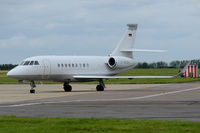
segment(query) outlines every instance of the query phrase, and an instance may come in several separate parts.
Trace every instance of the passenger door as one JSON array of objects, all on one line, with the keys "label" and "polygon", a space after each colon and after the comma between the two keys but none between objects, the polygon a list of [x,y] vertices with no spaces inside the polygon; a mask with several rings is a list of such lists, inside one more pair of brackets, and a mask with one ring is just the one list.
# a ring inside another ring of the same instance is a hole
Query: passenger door
[{"label": "passenger door", "polygon": [[43,74],[42,79],[44,80],[48,80],[51,72],[51,66],[50,61],[45,59],[44,61],[43,59]]}]

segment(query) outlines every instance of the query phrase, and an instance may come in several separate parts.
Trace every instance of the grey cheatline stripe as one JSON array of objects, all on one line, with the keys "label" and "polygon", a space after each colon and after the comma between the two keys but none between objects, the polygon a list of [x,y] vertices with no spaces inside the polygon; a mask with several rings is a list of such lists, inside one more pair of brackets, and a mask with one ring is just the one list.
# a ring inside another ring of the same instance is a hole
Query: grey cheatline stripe
[{"label": "grey cheatline stripe", "polygon": [[120,101],[133,100],[137,100],[149,98],[162,96],[167,95],[179,93],[191,91],[195,90],[199,90],[200,88],[200,87],[195,87],[197,88],[191,88],[182,90],[167,92],[161,93],[150,95],[143,96],[137,97],[126,98],[114,99],[102,99],[86,100],[78,100],[66,101],[50,102],[46,102],[30,103],[18,104],[8,105],[4,105],[0,106],[0,108],[3,107],[18,107],[29,106],[34,105],[49,104],[55,104],[64,103],[79,102],[88,102],[103,101]]}]

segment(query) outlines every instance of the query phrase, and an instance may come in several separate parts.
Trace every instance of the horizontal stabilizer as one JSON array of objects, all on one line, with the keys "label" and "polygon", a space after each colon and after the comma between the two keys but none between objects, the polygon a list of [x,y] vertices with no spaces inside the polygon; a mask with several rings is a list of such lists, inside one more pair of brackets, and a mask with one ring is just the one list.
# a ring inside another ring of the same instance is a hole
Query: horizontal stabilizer
[{"label": "horizontal stabilizer", "polygon": [[165,50],[154,50],[140,49],[122,49],[121,52],[152,52],[159,53],[168,52]]}]

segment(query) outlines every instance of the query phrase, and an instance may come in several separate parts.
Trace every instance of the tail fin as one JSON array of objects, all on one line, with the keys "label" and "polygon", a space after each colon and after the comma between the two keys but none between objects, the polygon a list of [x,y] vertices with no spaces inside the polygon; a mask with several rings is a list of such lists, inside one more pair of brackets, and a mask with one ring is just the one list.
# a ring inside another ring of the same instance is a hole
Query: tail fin
[{"label": "tail fin", "polygon": [[127,31],[118,45],[111,54],[111,56],[122,56],[126,57],[133,58],[133,51],[135,50],[133,50],[135,38],[136,36],[137,24],[128,24],[127,27],[128,25],[128,29]]}]

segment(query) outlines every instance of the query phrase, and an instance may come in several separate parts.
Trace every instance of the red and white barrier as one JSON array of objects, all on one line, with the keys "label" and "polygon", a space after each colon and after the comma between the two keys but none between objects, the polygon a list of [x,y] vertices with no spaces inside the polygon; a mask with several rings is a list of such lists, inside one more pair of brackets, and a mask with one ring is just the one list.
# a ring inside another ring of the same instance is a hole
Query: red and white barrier
[{"label": "red and white barrier", "polygon": [[198,72],[198,66],[196,65],[189,65],[187,69],[186,69],[184,73],[184,77],[189,77],[198,78],[199,77]]}]

